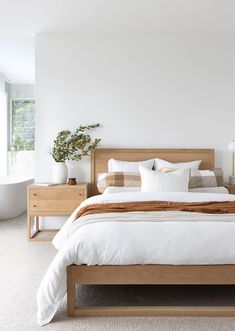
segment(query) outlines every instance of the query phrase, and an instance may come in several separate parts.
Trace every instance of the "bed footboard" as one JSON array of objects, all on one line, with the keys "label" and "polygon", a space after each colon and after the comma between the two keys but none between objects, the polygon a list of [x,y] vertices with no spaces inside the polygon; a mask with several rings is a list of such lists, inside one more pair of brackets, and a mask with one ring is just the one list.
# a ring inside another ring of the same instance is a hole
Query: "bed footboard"
[{"label": "bed footboard", "polygon": [[72,265],[67,268],[67,312],[68,316],[235,316],[235,306],[130,306],[86,307],[76,307],[75,302],[75,284],[88,285],[235,285],[235,265],[205,265],[197,266],[151,265],[101,266]]}]

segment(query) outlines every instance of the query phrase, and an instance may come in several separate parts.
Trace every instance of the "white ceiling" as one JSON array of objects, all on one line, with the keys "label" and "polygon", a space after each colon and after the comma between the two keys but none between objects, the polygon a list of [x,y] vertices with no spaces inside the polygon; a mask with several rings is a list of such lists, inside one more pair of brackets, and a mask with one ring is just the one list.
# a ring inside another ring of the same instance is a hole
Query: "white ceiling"
[{"label": "white ceiling", "polygon": [[34,82],[34,36],[39,33],[57,33],[64,32],[94,34],[119,34],[123,35],[130,34],[164,33],[223,34],[235,34],[235,0],[230,0],[0,0],[0,71],[14,82]]}]

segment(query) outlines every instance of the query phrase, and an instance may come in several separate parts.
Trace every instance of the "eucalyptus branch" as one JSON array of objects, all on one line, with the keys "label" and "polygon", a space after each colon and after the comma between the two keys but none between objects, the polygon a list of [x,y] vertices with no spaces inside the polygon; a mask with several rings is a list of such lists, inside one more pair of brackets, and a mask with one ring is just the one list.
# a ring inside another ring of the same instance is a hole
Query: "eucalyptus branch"
[{"label": "eucalyptus branch", "polygon": [[64,162],[67,160],[73,160],[77,161],[82,159],[83,156],[89,155],[91,150],[95,149],[98,145],[102,139],[96,138],[93,140],[89,132],[101,126],[98,124],[93,124],[85,126],[81,125],[72,132],[68,130],[63,130],[58,133],[55,139],[51,154],[53,158],[56,162]]}]

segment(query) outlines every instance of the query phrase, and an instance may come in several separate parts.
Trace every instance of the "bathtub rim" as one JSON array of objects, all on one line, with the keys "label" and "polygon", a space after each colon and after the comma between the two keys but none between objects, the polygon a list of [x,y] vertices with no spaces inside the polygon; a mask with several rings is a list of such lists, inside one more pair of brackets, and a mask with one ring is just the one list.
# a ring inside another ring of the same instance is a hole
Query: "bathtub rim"
[{"label": "bathtub rim", "polygon": [[[14,185],[23,184],[29,182],[29,184],[34,182],[34,178],[33,177],[19,176],[7,176],[3,177],[0,177],[0,187],[5,186]],[[6,182],[8,181],[4,182],[1,182],[2,179],[6,179],[7,178],[11,178],[15,181]]]}]

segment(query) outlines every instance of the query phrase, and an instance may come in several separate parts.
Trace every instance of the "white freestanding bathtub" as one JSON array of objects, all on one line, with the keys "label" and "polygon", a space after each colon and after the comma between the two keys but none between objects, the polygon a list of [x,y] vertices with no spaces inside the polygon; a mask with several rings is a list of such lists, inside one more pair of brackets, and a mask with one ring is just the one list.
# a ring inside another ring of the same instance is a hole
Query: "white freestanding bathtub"
[{"label": "white freestanding bathtub", "polygon": [[9,176],[7,177],[0,177],[0,220],[13,218],[25,212],[27,207],[27,186],[35,181],[31,178],[21,177],[17,177]]}]

